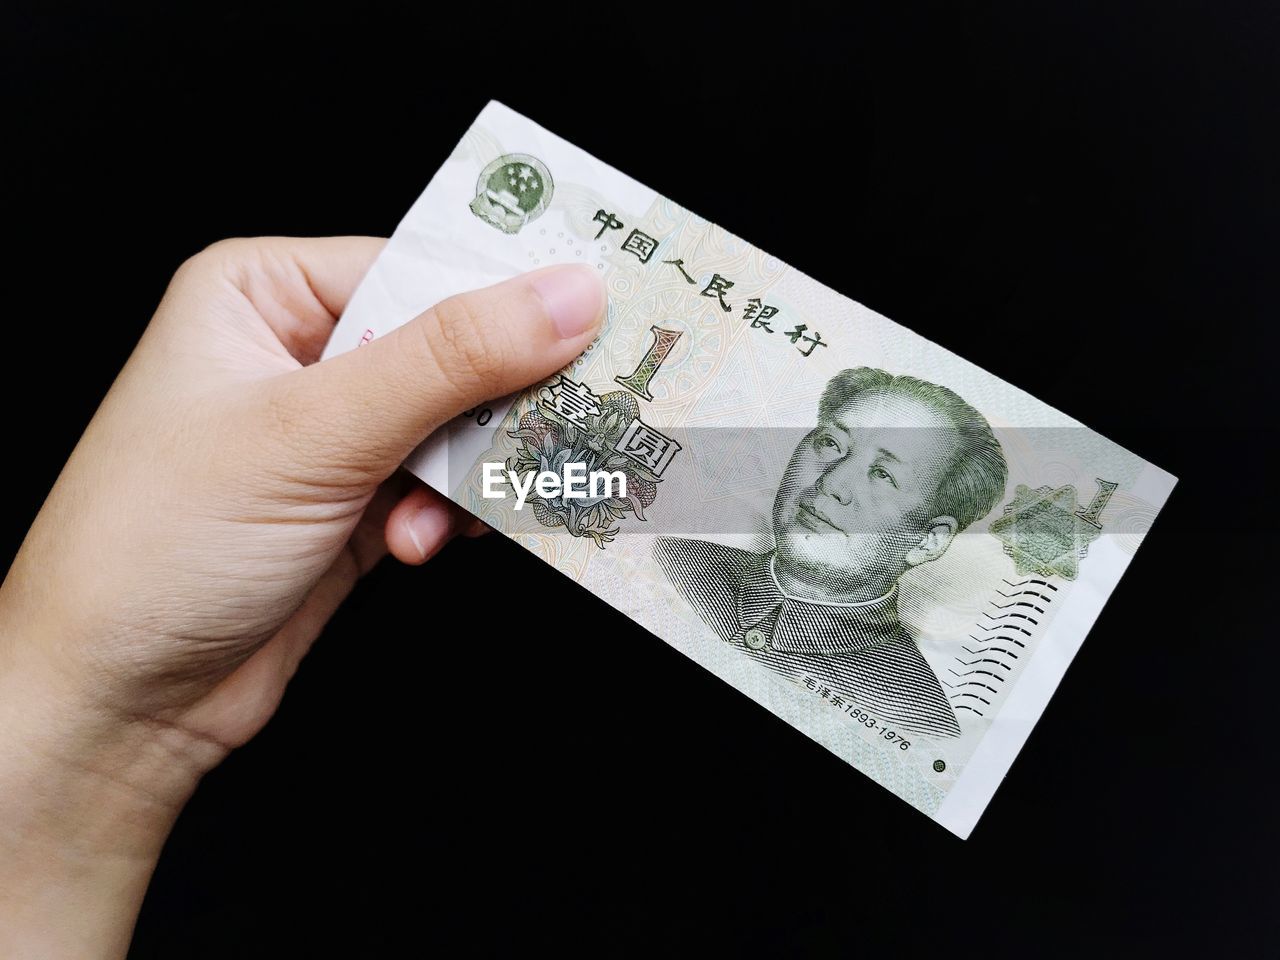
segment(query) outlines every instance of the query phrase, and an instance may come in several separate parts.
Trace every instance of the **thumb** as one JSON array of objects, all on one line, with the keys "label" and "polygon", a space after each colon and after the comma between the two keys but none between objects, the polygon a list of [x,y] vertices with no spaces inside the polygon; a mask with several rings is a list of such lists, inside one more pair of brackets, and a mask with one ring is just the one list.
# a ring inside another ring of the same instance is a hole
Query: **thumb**
[{"label": "thumb", "polygon": [[560,265],[540,269],[477,291],[451,296],[405,324],[363,346],[280,377],[270,384],[273,423],[288,425],[308,424],[306,431],[291,430],[290,446],[304,457],[304,467],[350,470],[358,482],[379,482],[392,474],[401,462],[436,428],[469,408],[537,382],[567,365],[591,343],[602,323],[606,305],[605,284],[596,270],[584,265]]}]

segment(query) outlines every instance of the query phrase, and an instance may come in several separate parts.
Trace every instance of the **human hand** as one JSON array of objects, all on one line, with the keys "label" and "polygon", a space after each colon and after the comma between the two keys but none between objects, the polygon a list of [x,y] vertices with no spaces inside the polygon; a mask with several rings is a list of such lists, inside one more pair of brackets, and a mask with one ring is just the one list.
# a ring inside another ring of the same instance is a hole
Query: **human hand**
[{"label": "human hand", "polygon": [[[348,298],[384,242],[370,238],[233,240],[217,244],[182,265],[142,338],[83,435],[26,537],[0,592],[0,825],[0,915],[60,920],[66,955],[108,956],[123,951],[152,865],[175,816],[201,775],[259,730],[272,714],[299,662],[355,581],[389,551],[404,562],[420,563],[471,522],[446,500],[396,468],[431,431],[464,410],[550,375],[584,350],[598,331],[605,305],[604,283],[589,267],[552,267],[450,299],[357,350],[316,363]],[[93,906],[76,919],[67,905],[78,898]],[[102,903],[133,905],[113,920]]]}]

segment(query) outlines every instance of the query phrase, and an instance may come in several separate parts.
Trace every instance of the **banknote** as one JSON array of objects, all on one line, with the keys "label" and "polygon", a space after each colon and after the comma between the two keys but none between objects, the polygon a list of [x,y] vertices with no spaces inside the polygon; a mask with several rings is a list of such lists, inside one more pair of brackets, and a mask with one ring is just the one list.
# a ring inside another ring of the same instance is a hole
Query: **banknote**
[{"label": "banknote", "polygon": [[[608,313],[600,336],[570,366],[526,391],[476,407],[426,440],[405,463],[420,478],[962,838],[969,835],[1172,489],[1175,478],[1022,390],[877,313],[652,190],[496,101],[488,103],[407,214],[354,295],[324,355],[357,349],[448,296],[553,263],[580,263],[600,271],[608,292]],[[585,700],[584,721],[608,722]]]}]

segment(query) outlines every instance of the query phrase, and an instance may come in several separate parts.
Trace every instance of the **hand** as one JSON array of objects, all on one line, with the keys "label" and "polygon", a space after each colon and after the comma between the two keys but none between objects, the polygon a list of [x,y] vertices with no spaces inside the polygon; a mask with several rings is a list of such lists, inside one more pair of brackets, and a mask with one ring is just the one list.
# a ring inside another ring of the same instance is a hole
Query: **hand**
[{"label": "hand", "polygon": [[[446,300],[402,327],[347,354],[316,362],[343,307],[384,242],[369,238],[235,240],[219,243],[185,263],[52,489],[0,589],[0,917],[18,918],[16,948],[0,937],[0,955],[122,955],[151,869],[172,822],[201,775],[259,730],[276,709],[287,682],[338,604],[388,550],[403,562],[421,563],[470,522],[446,500],[396,469],[425,436],[459,412],[553,374],[586,348],[598,330],[605,304],[604,284],[590,267],[552,267]],[[43,939],[21,940],[42,924],[58,933],[57,952]]]}]

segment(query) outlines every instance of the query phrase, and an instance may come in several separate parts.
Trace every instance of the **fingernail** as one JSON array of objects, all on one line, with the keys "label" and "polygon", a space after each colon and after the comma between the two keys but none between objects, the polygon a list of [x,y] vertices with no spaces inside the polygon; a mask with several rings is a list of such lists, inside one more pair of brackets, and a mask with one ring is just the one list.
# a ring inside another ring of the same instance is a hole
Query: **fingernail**
[{"label": "fingernail", "polygon": [[593,267],[574,264],[550,271],[532,280],[532,285],[543,301],[561,339],[573,339],[595,325],[603,313],[605,296],[603,280]]},{"label": "fingernail", "polygon": [[447,537],[450,523],[449,509],[442,504],[433,503],[423,508],[406,520],[406,530],[415,548],[424,560],[441,545]]}]

